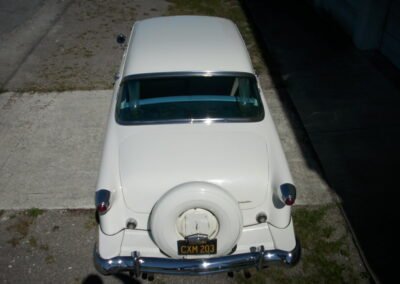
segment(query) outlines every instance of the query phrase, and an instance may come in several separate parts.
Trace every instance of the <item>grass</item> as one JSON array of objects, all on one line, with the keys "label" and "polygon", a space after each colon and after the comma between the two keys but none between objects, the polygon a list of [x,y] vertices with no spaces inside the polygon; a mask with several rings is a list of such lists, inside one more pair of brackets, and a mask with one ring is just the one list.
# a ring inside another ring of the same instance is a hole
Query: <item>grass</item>
[{"label": "grass", "polygon": [[35,218],[43,214],[44,212],[44,210],[36,208],[32,208],[26,211],[26,215],[31,217]]},{"label": "grass", "polygon": [[17,247],[20,243],[21,239],[17,237],[13,237],[6,242],[11,245],[13,247]]},{"label": "grass", "polygon": [[[242,273],[236,273],[233,281],[240,283],[369,283],[369,276],[363,267],[357,251],[352,241],[351,235],[345,224],[340,211],[335,204],[321,206],[300,206],[294,207],[293,216],[296,235],[300,239],[302,248],[302,256],[300,261],[294,268],[278,267],[270,267],[261,271],[251,270],[252,278],[246,279]],[[50,254],[51,250],[48,245],[43,244],[39,236],[30,236],[30,226],[35,223],[35,218],[44,212],[33,207],[32,209],[16,213],[16,217],[10,220],[11,224],[7,228],[12,238],[7,242],[15,248],[22,241],[31,248],[47,255],[45,261],[48,265],[56,262],[55,258]],[[83,225],[88,232],[96,227],[96,223],[93,210],[67,210],[68,216],[73,217],[84,216]],[[52,232],[60,231],[60,227],[56,225],[48,229]]]},{"label": "grass", "polygon": [[31,236],[28,241],[30,246],[33,248],[36,248],[38,245],[37,239],[33,236]]},{"label": "grass", "polygon": [[18,219],[13,224],[8,227],[7,228],[8,231],[15,234],[11,239],[7,241],[10,244],[14,247],[18,246],[23,239],[28,235],[30,226],[32,224],[33,220],[30,218],[26,216],[20,215]]},{"label": "grass", "polygon": [[92,215],[90,215],[88,220],[86,221],[84,227],[85,225],[85,229],[89,231],[97,227],[97,223],[96,218]]},{"label": "grass", "polygon": [[324,222],[327,218],[334,205],[311,209],[304,208],[298,209],[294,216],[294,219],[296,223],[297,233],[303,244],[303,266],[305,271],[309,271],[311,273],[304,278],[305,282],[311,281],[317,277],[332,283],[343,282],[345,274],[349,277],[349,280],[354,280],[355,276],[351,269],[347,269],[344,262],[338,261],[338,257],[342,258],[343,254],[342,251],[348,251],[345,234],[336,234],[335,229],[330,222]]},{"label": "grass", "polygon": [[47,255],[45,258],[46,265],[47,264],[53,264],[55,261],[55,257],[51,255]]},{"label": "grass", "polygon": [[249,279],[245,279],[244,275],[238,274],[235,278],[238,283],[352,283],[369,282],[369,275],[362,269],[358,259],[355,259],[358,255],[352,242],[351,236],[342,218],[339,210],[335,204],[330,205],[309,207],[296,207],[293,213],[294,223],[297,237],[300,239],[302,247],[302,255],[301,260],[297,266],[292,268],[271,267],[258,272],[254,271],[253,277]]},{"label": "grass", "polygon": [[[7,227],[7,231],[13,234],[12,238],[6,242],[10,244],[14,247],[18,246],[22,240],[28,236],[30,228],[36,218],[44,213],[44,210],[36,208],[32,208],[25,211],[23,211],[10,215],[10,219],[15,219],[14,223]],[[31,237],[27,242],[33,247],[37,247],[37,242],[35,238]]]},{"label": "grass", "polygon": [[41,244],[39,247],[40,250],[45,251],[49,251],[49,246],[46,244]]}]

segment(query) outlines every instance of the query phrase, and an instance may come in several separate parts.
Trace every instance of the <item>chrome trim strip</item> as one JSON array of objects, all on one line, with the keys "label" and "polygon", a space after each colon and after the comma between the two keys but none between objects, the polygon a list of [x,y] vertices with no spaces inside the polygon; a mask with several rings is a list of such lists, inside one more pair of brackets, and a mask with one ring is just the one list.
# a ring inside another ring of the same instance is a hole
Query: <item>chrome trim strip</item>
[{"label": "chrome trim strip", "polygon": [[200,124],[228,122],[235,123],[243,123],[258,122],[262,120],[256,119],[231,118],[230,119],[222,118],[214,118],[208,119],[210,118],[200,119],[173,119],[161,121],[159,120],[140,121],[138,122],[123,122],[119,120],[118,121],[118,117],[116,117],[116,120],[118,124],[123,126],[138,125],[148,125],[169,124]]},{"label": "chrome trim strip", "polygon": [[274,250],[265,250],[261,246],[257,251],[253,249],[248,253],[239,254],[213,258],[201,259],[174,259],[168,258],[140,257],[139,252],[133,252],[131,256],[123,256],[106,259],[101,258],[96,247],[94,250],[94,263],[97,270],[102,274],[107,275],[127,271],[134,273],[138,277],[142,273],[154,273],[176,275],[202,275],[239,270],[255,267],[256,268],[263,268],[272,264],[279,264],[289,266],[293,266],[299,261],[301,253],[300,243],[296,239],[296,246],[292,251]]},{"label": "chrome trim strip", "polygon": [[125,81],[135,79],[152,79],[157,78],[174,77],[197,76],[205,77],[220,76],[229,76],[250,77],[256,79],[256,77],[254,74],[245,72],[234,72],[212,71],[186,71],[184,72],[170,72],[148,73],[141,73],[130,75],[125,76],[121,81],[120,85],[122,85]]}]

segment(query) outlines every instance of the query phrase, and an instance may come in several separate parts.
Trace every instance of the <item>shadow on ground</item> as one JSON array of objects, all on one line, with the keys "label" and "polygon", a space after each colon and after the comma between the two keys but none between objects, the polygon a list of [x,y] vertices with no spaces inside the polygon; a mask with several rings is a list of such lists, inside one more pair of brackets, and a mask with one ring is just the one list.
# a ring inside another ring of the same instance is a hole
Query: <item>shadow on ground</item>
[{"label": "shadow on ground", "polygon": [[[85,284],[100,284],[107,283],[103,281],[102,278],[95,274],[91,274],[84,278],[83,281],[80,283]],[[116,274],[112,276],[120,281],[120,283],[126,283],[135,284],[142,283],[131,277],[127,274],[125,274],[119,273],[121,274]]]},{"label": "shadow on ground", "polygon": [[365,255],[370,265],[381,281],[385,282],[395,276],[389,265],[394,262],[394,254],[389,253],[397,238],[393,225],[398,223],[394,206],[389,203],[396,200],[398,183],[396,178],[398,165],[400,160],[400,122],[399,118],[400,94],[398,81],[400,77],[398,70],[394,68],[378,53],[363,53],[355,49],[350,39],[326,17],[319,15],[303,1],[288,0],[280,1],[261,1],[249,0],[242,3],[257,32],[263,48],[268,67],[276,73],[274,80],[282,99],[285,100],[288,94],[303,124],[320,162],[327,180],[342,201],[342,205]]}]

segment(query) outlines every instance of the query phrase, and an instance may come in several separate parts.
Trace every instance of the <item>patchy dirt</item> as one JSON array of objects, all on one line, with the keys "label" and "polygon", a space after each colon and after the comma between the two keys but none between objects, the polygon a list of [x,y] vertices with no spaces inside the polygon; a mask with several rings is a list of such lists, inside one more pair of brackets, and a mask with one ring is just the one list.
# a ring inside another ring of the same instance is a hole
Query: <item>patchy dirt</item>
[{"label": "patchy dirt", "polygon": [[[33,209],[26,211],[2,211],[0,219],[0,251],[0,281],[8,283],[128,283],[130,280],[127,274],[103,277],[95,271],[92,261],[92,252],[96,239],[96,233],[97,227],[93,210],[57,210],[39,211]],[[362,263],[338,208],[334,205],[313,207],[295,207],[294,218],[297,234],[302,244],[303,254],[300,263],[292,268],[271,267],[261,271],[251,270],[252,278],[246,279],[242,273],[235,273],[234,278],[230,278],[225,274],[202,277],[185,277],[156,275],[155,283],[271,283],[369,283],[369,276]],[[133,283],[143,281],[139,279]]]},{"label": "patchy dirt", "polygon": [[161,0],[154,0],[150,1],[142,0],[131,1],[127,0],[75,0],[69,7],[31,54],[5,88],[10,91],[58,91],[69,90],[108,89],[112,88],[113,77],[119,66],[122,55],[122,49],[115,41],[116,34],[123,33],[128,36],[133,23],[137,20],[164,14],[168,7],[168,2]]},{"label": "patchy dirt", "polygon": [[[10,91],[26,91],[33,92],[100,89],[112,89],[113,78],[119,66],[123,50],[115,41],[116,34],[122,33],[128,36],[133,23],[137,20],[158,16],[190,14],[199,15],[209,15],[229,18],[237,24],[244,38],[251,55],[254,66],[258,73],[269,73],[263,62],[261,52],[238,0],[207,0],[203,1],[163,0],[137,0],[133,1],[125,0],[74,0],[57,22],[29,56],[15,75],[4,88]],[[269,88],[273,84],[269,82]]]},{"label": "patchy dirt", "polygon": [[[0,237],[0,281],[4,283],[80,283],[89,274],[94,271],[91,260],[91,251],[96,239],[95,227],[91,226],[89,231],[86,227],[86,222],[92,222],[94,215],[93,211],[83,210],[66,211],[62,210],[41,212],[34,210],[26,211],[5,211],[0,220],[0,230],[3,232]],[[19,241],[14,243],[14,239]]]}]

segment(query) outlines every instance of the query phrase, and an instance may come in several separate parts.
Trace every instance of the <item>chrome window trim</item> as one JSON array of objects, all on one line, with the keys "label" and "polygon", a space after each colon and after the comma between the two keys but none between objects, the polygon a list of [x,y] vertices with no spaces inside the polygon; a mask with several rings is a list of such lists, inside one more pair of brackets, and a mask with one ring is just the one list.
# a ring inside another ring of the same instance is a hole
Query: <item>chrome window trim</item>
[{"label": "chrome window trim", "polygon": [[264,120],[265,116],[264,104],[262,103],[261,94],[259,93],[257,87],[257,94],[261,103],[262,113],[259,118],[215,118],[193,119],[182,119],[160,120],[138,121],[125,122],[118,119],[118,111],[121,95],[120,91],[123,83],[126,81],[136,79],[152,79],[157,78],[180,77],[194,76],[205,77],[215,77],[219,76],[223,77],[227,76],[244,77],[248,77],[252,79],[257,83],[257,78],[254,74],[245,72],[227,72],[219,71],[215,72],[207,71],[186,71],[184,72],[171,72],[149,73],[142,73],[125,76],[121,81],[118,87],[117,101],[114,113],[114,117],[117,124],[124,126],[135,125],[146,125],[169,124],[196,124],[200,123],[204,124],[217,123],[244,123],[259,122]]},{"label": "chrome window trim", "polygon": [[147,73],[141,73],[129,75],[125,76],[121,81],[120,86],[126,81],[128,80],[137,79],[145,79],[160,78],[175,77],[198,76],[204,77],[225,76],[234,76],[251,77],[255,79],[257,78],[254,74],[245,72],[238,72],[210,71],[181,71],[179,72],[169,72]]}]

